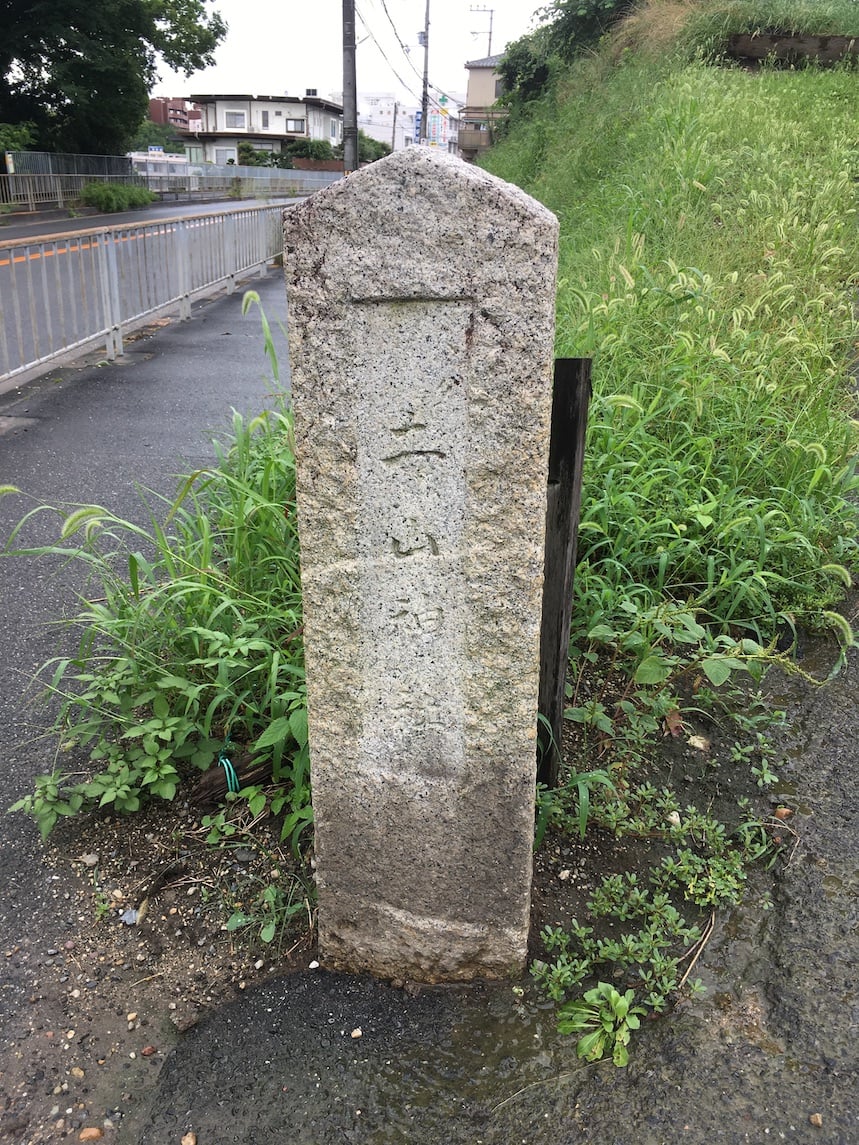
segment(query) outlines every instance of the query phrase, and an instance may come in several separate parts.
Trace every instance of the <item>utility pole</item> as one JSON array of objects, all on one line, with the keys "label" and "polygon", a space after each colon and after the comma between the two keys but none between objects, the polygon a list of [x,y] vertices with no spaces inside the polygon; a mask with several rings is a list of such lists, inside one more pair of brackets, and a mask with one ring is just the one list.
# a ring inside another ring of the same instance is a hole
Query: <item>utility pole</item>
[{"label": "utility pole", "polygon": [[419,144],[425,144],[427,137],[428,103],[428,49],[430,18],[430,0],[426,1],[425,25],[423,33],[419,33],[419,42],[424,46],[424,63],[422,87],[421,121],[419,135]]},{"label": "utility pole", "polygon": [[485,6],[481,7],[471,6],[469,11],[476,13],[488,13],[489,17],[489,23],[488,46],[487,56],[491,58],[492,52],[492,41],[493,27],[494,9]]},{"label": "utility pole", "polygon": [[398,103],[395,99],[393,110],[392,138],[391,143],[391,150],[392,152],[396,150],[396,132],[398,108]]},{"label": "utility pole", "polygon": [[358,150],[357,103],[355,22],[355,0],[343,0],[342,7],[343,37],[343,115],[344,119],[343,140],[344,169],[347,173],[357,170],[359,162]]}]

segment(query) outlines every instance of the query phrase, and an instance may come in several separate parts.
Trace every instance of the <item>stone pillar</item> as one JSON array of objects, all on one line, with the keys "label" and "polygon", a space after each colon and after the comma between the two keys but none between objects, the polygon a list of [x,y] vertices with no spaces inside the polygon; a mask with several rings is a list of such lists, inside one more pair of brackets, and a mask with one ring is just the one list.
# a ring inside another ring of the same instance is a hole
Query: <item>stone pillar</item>
[{"label": "stone pillar", "polygon": [[313,798],[315,810],[320,952],[326,967],[429,982],[517,974],[525,962],[531,880],[540,630],[558,227],[554,216],[522,191],[447,155],[414,146],[371,165],[285,212],[285,240]]}]

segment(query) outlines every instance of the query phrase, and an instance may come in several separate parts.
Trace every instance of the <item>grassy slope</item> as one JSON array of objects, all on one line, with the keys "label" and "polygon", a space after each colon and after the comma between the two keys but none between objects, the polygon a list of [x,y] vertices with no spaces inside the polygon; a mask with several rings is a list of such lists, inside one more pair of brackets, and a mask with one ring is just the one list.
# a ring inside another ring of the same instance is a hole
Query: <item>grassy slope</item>
[{"label": "grassy slope", "polygon": [[669,599],[692,603],[717,629],[732,625],[770,634],[780,614],[811,618],[838,596],[843,575],[836,566],[850,562],[855,546],[855,514],[849,501],[856,441],[848,379],[854,333],[854,273],[859,261],[854,182],[859,84],[851,71],[766,71],[755,74],[689,61],[689,54],[665,50],[665,21],[677,25],[678,4],[651,4],[617,46],[577,64],[488,157],[490,170],[523,186],[558,214],[562,225],[557,353],[595,357],[576,614],[586,628],[603,619],[620,626],[630,605]]}]

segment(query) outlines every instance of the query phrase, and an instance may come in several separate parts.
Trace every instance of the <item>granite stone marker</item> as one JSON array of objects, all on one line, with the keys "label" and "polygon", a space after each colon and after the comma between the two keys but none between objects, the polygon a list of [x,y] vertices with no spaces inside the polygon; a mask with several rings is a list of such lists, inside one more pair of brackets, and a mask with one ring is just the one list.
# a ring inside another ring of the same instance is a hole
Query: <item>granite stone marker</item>
[{"label": "granite stone marker", "polygon": [[534,811],[540,620],[551,394],[557,225],[553,215],[523,192],[450,156],[414,146],[357,172],[285,213],[285,243],[318,893],[320,953],[325,967],[433,982],[518,973],[524,965],[529,914]]}]

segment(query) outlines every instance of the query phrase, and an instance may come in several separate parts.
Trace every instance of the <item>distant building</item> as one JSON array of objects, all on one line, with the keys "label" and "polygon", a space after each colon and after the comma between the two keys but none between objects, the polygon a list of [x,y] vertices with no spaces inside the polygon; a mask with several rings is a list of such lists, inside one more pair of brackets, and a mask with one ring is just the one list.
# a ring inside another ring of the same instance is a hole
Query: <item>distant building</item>
[{"label": "distant building", "polygon": [[256,150],[280,154],[290,143],[301,139],[326,140],[334,147],[342,142],[343,113],[339,104],[318,97],[314,89],[309,89],[304,97],[235,94],[192,95],[190,99],[200,110],[199,125],[188,127],[192,138],[187,138],[186,149],[191,163],[210,162],[222,167],[231,161],[238,163],[238,144],[244,141]]},{"label": "distant building", "polygon": [[[385,143],[395,151],[419,143],[420,109],[413,105],[407,105],[398,100],[393,93],[357,93],[358,128],[371,138]],[[455,152],[457,144],[458,114],[460,103],[443,97],[429,111],[426,137],[428,145]],[[340,93],[335,93],[333,98],[340,99]]]},{"label": "distant building", "polygon": [[196,106],[183,97],[154,97],[149,100],[149,118],[152,122],[171,126],[180,131],[193,130],[194,126],[200,123],[200,111]]},{"label": "distant building", "polygon": [[458,138],[459,154],[471,162],[494,142],[494,128],[498,121],[506,117],[507,110],[496,106],[498,100],[503,93],[503,82],[497,70],[503,58],[503,53],[468,62],[465,66],[469,74],[466,101],[466,105],[460,113],[460,122]]},{"label": "distant building", "polygon": [[414,136],[415,112],[398,101],[392,93],[375,93],[363,94],[359,93],[357,97],[358,111],[358,126],[369,138],[385,143],[394,150],[402,150],[413,142]]}]

